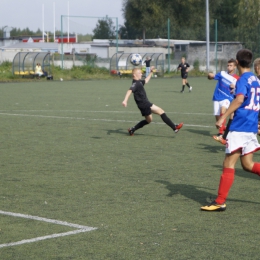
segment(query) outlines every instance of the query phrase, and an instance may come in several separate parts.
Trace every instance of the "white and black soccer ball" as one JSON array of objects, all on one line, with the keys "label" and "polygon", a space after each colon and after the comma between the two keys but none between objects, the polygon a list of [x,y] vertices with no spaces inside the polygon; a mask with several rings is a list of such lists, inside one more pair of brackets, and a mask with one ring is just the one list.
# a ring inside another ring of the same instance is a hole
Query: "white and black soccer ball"
[{"label": "white and black soccer ball", "polygon": [[138,65],[142,64],[142,56],[139,54],[132,54],[130,61],[132,65],[133,63],[134,66],[138,66]]}]

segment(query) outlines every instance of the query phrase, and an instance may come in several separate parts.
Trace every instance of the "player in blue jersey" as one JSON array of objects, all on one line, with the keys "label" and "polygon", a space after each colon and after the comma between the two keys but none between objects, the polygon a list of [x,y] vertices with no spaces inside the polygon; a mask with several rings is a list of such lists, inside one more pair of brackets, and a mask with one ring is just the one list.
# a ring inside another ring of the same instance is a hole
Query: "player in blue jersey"
[{"label": "player in blue jersey", "polygon": [[242,166],[245,171],[251,172],[260,176],[260,163],[255,163],[253,160],[253,153],[260,149],[260,145],[257,140],[258,124],[259,103],[260,89],[260,81],[250,70],[253,56],[251,50],[243,49],[238,52],[236,56],[240,79],[237,81],[235,93],[236,96],[227,110],[216,123],[216,127],[221,127],[225,119],[233,113],[234,113],[234,117],[230,127],[230,131],[227,136],[226,155],[223,164],[223,171],[220,180],[217,198],[211,203],[209,205],[201,207],[201,210],[208,211],[223,211],[227,208],[225,203],[230,189],[233,183],[235,174],[235,165],[239,157]]},{"label": "player in blue jersey", "polygon": [[[258,59],[255,59],[254,64],[254,69],[257,76],[260,81],[260,58],[256,58]],[[258,120],[258,135],[260,135],[260,111],[259,109]]]},{"label": "player in blue jersey", "polygon": [[[227,67],[227,71],[222,71],[216,74],[212,73],[208,73],[208,79],[212,80],[213,79],[217,80],[218,81],[216,85],[212,100],[213,100],[214,112],[214,114],[217,122],[219,119],[226,111],[233,99],[233,95],[231,87],[232,86],[234,87],[239,76],[235,74],[236,68],[236,61],[233,59],[229,59]],[[224,133],[226,122],[224,121],[223,125],[219,128],[219,132],[217,137],[212,136],[216,140],[221,142],[223,133]]]}]

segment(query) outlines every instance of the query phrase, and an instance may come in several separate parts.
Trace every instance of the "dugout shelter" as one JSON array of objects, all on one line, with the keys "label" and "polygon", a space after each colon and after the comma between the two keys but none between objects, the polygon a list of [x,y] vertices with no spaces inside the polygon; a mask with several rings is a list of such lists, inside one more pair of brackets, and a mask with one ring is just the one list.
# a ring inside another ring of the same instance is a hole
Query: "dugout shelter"
[{"label": "dugout shelter", "polygon": [[139,53],[142,57],[142,62],[139,66],[135,66],[131,64],[130,60],[133,53],[127,53],[121,52],[123,53],[118,52],[120,53],[116,53],[111,57],[110,62],[110,73],[113,74],[123,75],[126,74],[130,74],[132,73],[132,69],[137,67],[142,68],[145,72],[145,65],[144,61],[146,60],[146,57],[150,57],[152,59],[150,65],[155,67],[155,75],[163,77],[164,73],[164,54],[162,53]]},{"label": "dugout shelter", "polygon": [[47,72],[48,75],[50,75],[50,60],[51,60],[50,56],[50,52],[18,52],[15,56],[13,60],[12,71],[13,75],[28,76],[35,76],[35,67],[37,63],[40,63],[43,70]]}]

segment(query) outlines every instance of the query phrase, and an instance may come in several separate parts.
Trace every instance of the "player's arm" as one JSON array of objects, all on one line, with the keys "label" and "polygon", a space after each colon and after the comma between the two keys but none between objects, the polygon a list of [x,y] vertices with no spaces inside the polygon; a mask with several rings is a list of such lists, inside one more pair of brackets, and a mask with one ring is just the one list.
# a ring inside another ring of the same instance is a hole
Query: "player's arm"
[{"label": "player's arm", "polygon": [[232,102],[227,110],[220,118],[216,123],[217,128],[218,127],[221,127],[225,119],[238,109],[244,101],[244,95],[237,95],[235,99]]},{"label": "player's arm", "polygon": [[213,73],[208,73],[208,76],[207,76],[209,80],[211,80],[215,78],[215,74]]},{"label": "player's arm", "polygon": [[127,103],[129,98],[132,93],[132,91],[130,88],[126,93],[125,98],[122,103],[123,106],[126,107],[127,107]]},{"label": "player's arm", "polygon": [[148,83],[151,77],[153,72],[154,66],[152,66],[150,70],[150,71],[149,75],[145,78],[145,83]]}]

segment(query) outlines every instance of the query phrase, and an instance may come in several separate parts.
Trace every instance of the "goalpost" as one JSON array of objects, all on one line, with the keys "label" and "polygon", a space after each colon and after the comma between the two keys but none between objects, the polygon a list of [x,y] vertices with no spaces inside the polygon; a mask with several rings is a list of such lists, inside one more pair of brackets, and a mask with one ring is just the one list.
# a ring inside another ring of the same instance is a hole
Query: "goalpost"
[{"label": "goalpost", "polygon": [[[61,67],[63,70],[64,56],[64,45],[63,47],[65,37],[64,32],[64,25],[65,19],[67,19],[68,27],[68,31],[73,32],[72,31],[74,30],[70,28],[70,24],[73,23],[72,18],[73,20],[73,18],[78,21],[78,19],[96,19],[97,21],[100,19],[115,19],[116,23],[116,55],[117,57],[118,49],[118,17],[108,17],[110,16],[102,17],[83,16],[81,16],[62,15],[61,16]],[[87,29],[86,28],[88,27],[86,25],[80,24],[77,22],[73,22],[75,23],[73,24],[77,24],[76,26]],[[69,32],[68,33],[68,39],[69,37]]]}]

